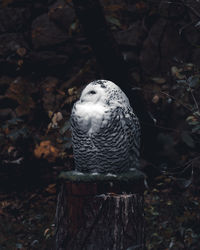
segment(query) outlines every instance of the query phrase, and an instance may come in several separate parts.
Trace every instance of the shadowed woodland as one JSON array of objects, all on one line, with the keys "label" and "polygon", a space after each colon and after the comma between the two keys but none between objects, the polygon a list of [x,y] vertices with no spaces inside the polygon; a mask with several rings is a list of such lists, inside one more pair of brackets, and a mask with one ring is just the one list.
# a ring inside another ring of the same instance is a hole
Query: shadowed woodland
[{"label": "shadowed woodland", "polygon": [[78,98],[84,86],[95,79],[108,79],[116,83],[128,96],[134,110],[140,119],[142,130],[141,169],[146,175],[145,205],[146,245],[147,250],[175,249],[194,250],[200,249],[200,200],[199,196],[200,186],[200,37],[200,4],[198,0],[98,0],[0,0],[0,7],[0,249],[52,249],[55,228],[54,219],[55,214],[58,178],[61,171],[73,169],[73,155],[72,151],[69,118],[73,104]]}]

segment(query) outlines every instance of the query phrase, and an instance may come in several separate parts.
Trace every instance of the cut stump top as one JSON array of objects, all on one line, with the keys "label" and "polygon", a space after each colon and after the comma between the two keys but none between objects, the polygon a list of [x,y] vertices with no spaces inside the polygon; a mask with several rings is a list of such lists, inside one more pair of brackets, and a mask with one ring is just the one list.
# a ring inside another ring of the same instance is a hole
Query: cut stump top
[{"label": "cut stump top", "polygon": [[118,194],[126,192],[127,193],[142,193],[144,190],[144,184],[145,174],[138,169],[134,169],[125,173],[117,174],[111,174],[89,173],[84,173],[76,171],[69,171],[63,172],[59,175],[59,179],[67,183],[67,193],[71,195],[96,195],[100,194],[113,193]]}]

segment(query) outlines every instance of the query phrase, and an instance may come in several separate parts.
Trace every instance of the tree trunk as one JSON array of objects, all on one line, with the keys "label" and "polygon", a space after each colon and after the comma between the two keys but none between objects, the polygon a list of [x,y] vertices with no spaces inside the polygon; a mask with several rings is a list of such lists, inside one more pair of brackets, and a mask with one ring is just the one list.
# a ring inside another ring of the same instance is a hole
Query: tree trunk
[{"label": "tree trunk", "polygon": [[114,37],[107,24],[100,2],[97,0],[73,0],[73,2],[76,13],[83,28],[86,36],[93,50],[98,63],[103,73],[104,77],[115,82],[117,84],[126,92],[130,92],[130,84],[132,80],[126,64],[123,59],[122,54],[116,42]]},{"label": "tree trunk", "polygon": [[88,250],[124,250],[132,247],[139,250],[145,249],[144,246],[144,219],[143,196],[143,180],[144,176],[139,173],[136,177],[134,176],[132,181],[128,180],[124,181],[124,176],[119,180],[102,181],[97,176],[96,181],[92,180],[87,181],[87,176],[85,181],[75,180],[71,178],[67,178],[67,182],[62,183],[58,197],[56,215],[56,250],[79,250],[83,249]]}]

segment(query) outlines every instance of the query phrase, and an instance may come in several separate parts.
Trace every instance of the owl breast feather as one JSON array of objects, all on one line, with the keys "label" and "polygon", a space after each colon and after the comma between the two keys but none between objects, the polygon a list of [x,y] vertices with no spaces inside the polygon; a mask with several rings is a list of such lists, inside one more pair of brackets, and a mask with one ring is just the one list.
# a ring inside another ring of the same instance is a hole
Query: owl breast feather
[{"label": "owl breast feather", "polygon": [[102,105],[88,102],[86,103],[81,103],[80,101],[76,103],[74,107],[74,114],[77,118],[77,124],[81,130],[82,130],[89,134],[89,135],[97,133],[103,125],[105,125],[106,120],[107,108]]}]

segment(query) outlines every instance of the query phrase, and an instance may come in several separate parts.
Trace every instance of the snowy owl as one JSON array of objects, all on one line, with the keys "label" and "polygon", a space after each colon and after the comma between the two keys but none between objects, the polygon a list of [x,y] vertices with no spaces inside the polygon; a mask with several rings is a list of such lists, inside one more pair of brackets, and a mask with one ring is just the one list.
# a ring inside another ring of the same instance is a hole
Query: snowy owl
[{"label": "snowy owl", "polygon": [[140,130],[140,125],[138,120],[131,107],[128,99],[124,92],[115,84],[113,82],[106,80],[98,80],[90,83],[84,88],[78,101],[74,104],[71,115],[72,143],[76,170],[88,173],[112,173],[114,174],[126,172],[131,168],[137,168],[139,165]]}]

